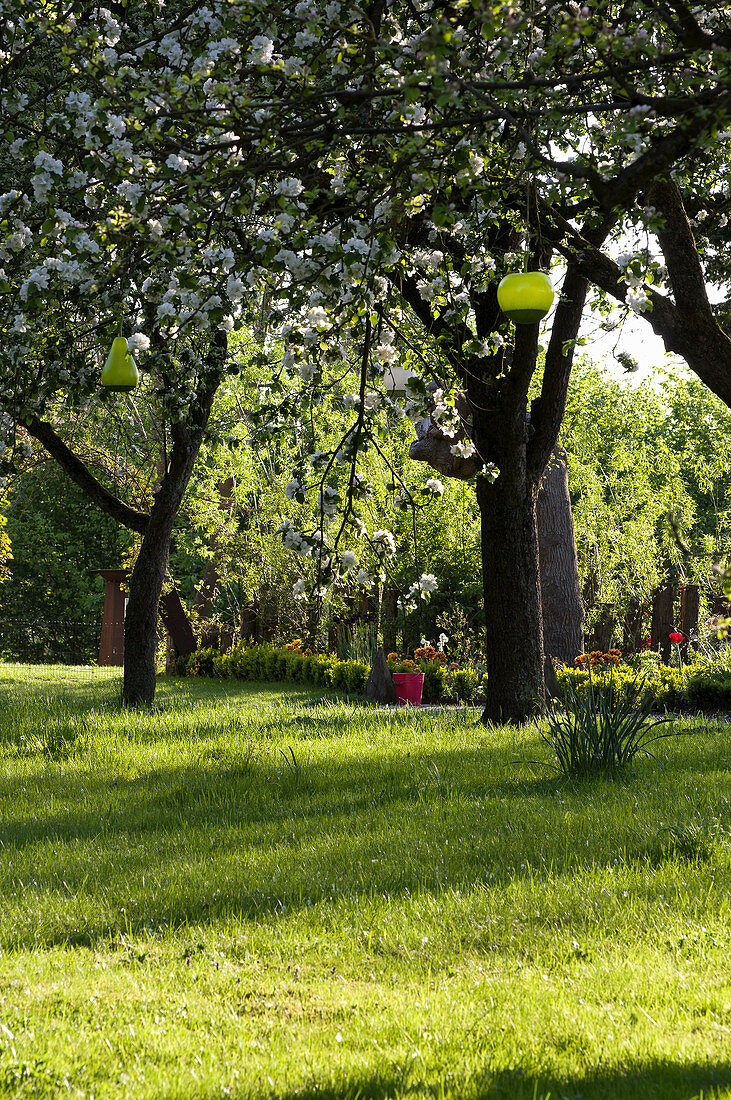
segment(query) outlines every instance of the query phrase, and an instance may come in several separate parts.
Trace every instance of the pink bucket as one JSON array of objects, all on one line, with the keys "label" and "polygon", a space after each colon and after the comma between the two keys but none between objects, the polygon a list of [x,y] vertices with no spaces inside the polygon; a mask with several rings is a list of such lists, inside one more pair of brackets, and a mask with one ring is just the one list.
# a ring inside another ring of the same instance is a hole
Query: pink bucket
[{"label": "pink bucket", "polygon": [[395,687],[397,703],[409,704],[417,706],[421,705],[424,676],[424,672],[396,672],[392,674]]}]

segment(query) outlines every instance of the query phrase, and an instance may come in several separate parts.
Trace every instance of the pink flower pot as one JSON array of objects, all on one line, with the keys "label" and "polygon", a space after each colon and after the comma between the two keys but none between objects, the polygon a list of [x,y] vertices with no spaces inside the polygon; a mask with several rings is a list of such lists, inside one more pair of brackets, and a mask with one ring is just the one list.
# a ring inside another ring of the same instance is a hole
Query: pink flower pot
[{"label": "pink flower pot", "polygon": [[392,674],[395,687],[397,703],[408,704],[416,706],[421,705],[424,676],[424,672],[396,672]]}]

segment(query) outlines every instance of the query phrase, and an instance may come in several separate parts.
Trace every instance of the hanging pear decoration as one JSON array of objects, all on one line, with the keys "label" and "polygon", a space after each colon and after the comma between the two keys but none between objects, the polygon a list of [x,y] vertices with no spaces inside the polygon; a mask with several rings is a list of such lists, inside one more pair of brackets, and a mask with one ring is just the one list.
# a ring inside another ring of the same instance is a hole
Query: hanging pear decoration
[{"label": "hanging pear decoration", "polygon": [[550,278],[542,271],[531,271],[509,274],[502,279],[497,290],[498,303],[503,312],[516,324],[526,324],[537,323],[547,314],[553,302],[554,292]]},{"label": "hanging pear decoration", "polygon": [[139,380],[138,368],[129,352],[126,338],[118,335],[113,342],[101,374],[101,383],[104,388],[113,392],[127,392],[135,388]]}]

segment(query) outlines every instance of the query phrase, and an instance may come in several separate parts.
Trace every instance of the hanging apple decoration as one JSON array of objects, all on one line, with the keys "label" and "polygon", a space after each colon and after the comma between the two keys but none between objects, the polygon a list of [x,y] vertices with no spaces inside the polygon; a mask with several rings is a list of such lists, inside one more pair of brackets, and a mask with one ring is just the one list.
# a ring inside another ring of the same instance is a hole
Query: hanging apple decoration
[{"label": "hanging apple decoration", "polygon": [[516,324],[528,324],[537,323],[548,313],[554,298],[554,292],[550,278],[545,273],[538,271],[509,274],[502,279],[497,290],[498,304],[505,314]]},{"label": "hanging apple decoration", "polygon": [[101,384],[105,389],[115,392],[127,392],[135,388],[139,380],[138,369],[128,349],[127,339],[121,335],[114,339],[101,375]]}]

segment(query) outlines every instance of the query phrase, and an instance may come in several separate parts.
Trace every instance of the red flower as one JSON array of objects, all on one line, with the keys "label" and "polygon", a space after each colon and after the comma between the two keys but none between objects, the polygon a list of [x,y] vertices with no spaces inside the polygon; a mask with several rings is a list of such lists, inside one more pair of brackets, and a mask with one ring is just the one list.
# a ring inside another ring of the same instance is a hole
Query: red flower
[{"label": "red flower", "polygon": [[669,634],[669,638],[671,642],[678,644],[684,640],[684,635],[681,633],[676,631]]}]

